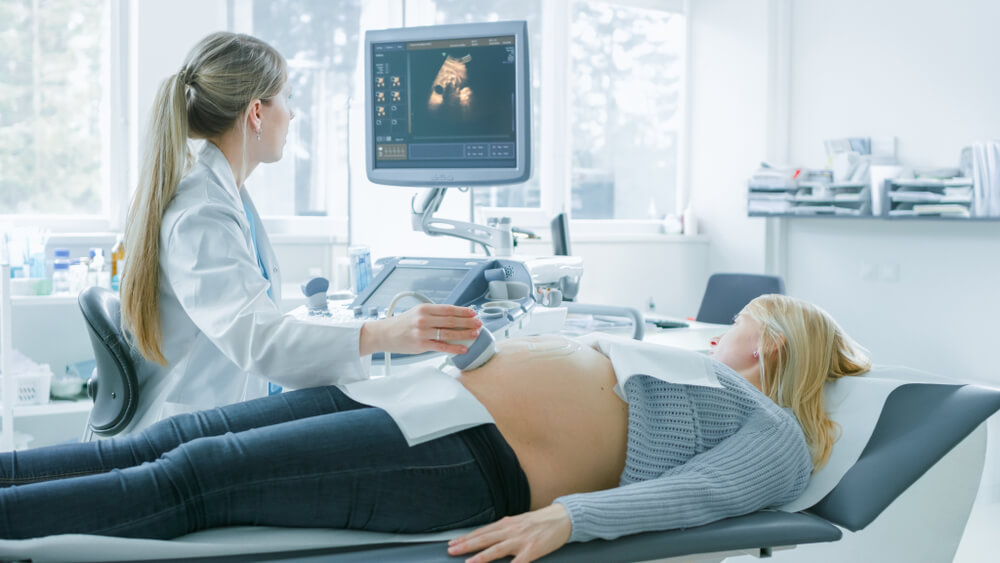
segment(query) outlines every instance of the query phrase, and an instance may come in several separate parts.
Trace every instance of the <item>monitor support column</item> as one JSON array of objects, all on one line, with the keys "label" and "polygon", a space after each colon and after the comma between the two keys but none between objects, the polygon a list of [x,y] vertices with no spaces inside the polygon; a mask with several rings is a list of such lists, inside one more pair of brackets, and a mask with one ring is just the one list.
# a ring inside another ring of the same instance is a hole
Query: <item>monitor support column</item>
[{"label": "monitor support column", "polygon": [[412,225],[414,230],[421,230],[431,236],[447,235],[467,240],[494,248],[497,256],[503,257],[512,255],[513,247],[513,237],[509,221],[499,227],[484,226],[469,222],[456,221],[447,219],[436,218],[432,215],[437,212],[446,192],[447,188],[440,187],[429,189],[418,208],[413,207]]}]

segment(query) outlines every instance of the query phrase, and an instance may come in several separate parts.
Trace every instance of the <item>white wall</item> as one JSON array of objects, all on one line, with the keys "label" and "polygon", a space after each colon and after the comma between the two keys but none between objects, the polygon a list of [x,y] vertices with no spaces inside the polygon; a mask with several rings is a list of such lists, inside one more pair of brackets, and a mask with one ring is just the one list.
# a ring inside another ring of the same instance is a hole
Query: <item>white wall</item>
[{"label": "white wall", "polygon": [[[1000,44],[994,25],[1000,16],[1000,3],[958,0],[944,4],[927,0],[890,2],[798,0],[792,6],[792,32],[790,137],[791,161],[811,166],[824,165],[823,138],[851,135],[896,135],[901,163],[914,166],[957,166],[961,146],[1000,136],[1000,107],[993,94],[1000,88],[1000,74],[995,72]],[[1000,223],[961,223],[934,221],[815,221],[787,220],[787,279],[789,291],[828,305],[872,350],[878,361],[903,362],[939,373],[1000,384],[1000,377],[986,353],[1000,335],[995,322],[1000,310],[995,291],[1000,284]]]},{"label": "white wall", "polygon": [[[1000,108],[995,94],[1000,88],[1000,73],[995,72],[1000,43],[994,24],[1000,17],[1000,3],[974,0],[932,1],[797,0],[792,3],[790,145],[791,162],[812,166],[825,165],[822,139],[850,135],[895,135],[901,164],[913,166],[957,166],[960,148],[973,142],[1000,137]],[[819,220],[784,219],[785,273],[789,292],[825,305],[870,350],[877,362],[904,364],[972,382],[1000,385],[993,355],[998,337],[1000,270],[1000,222],[963,223],[936,221]],[[1000,492],[996,468],[1000,466],[1000,424],[991,423],[993,432],[982,494],[995,498]]]},{"label": "white wall", "polygon": [[[704,0],[692,3],[692,198],[712,243],[710,269],[763,271],[769,242],[783,249],[788,292],[826,305],[882,361],[905,362],[934,371],[1000,383],[1000,377],[985,354],[1000,333],[995,326],[1000,301],[992,297],[1000,279],[1000,222],[972,223],[892,220],[782,219],[777,241],[768,239],[764,219],[746,218],[745,179],[768,154],[768,131],[782,135],[768,115],[768,79],[775,70],[768,51],[770,11],[784,0]],[[818,168],[826,165],[822,139],[848,135],[896,135],[901,163],[917,166],[957,166],[960,147],[973,142],[1000,136],[1000,107],[990,95],[1000,89],[1000,73],[993,72],[1000,41],[992,26],[1000,17],[1000,3],[958,0],[945,4],[929,1],[785,0],[791,11],[790,77],[787,142],[789,162]]]},{"label": "white wall", "polygon": [[711,271],[763,272],[765,267],[764,236],[765,222],[760,219],[747,219],[744,195],[747,175],[765,159],[768,130],[767,114],[768,32],[768,0],[698,0],[690,3],[690,58],[691,159],[690,172],[691,200],[701,231],[711,238],[709,265]]},{"label": "white wall", "polygon": [[[1000,385],[1000,375],[991,356],[997,342],[1000,301],[995,296],[1000,278],[1000,222],[972,222],[797,219],[764,220],[745,217],[745,180],[763,158],[816,167],[825,166],[824,138],[848,136],[897,136],[900,162],[914,166],[957,166],[960,148],[970,143],[1000,137],[1000,108],[994,92],[1000,91],[1000,73],[995,72],[1000,43],[994,24],[1000,19],[1000,3],[965,0],[944,3],[927,0],[699,0],[691,3],[692,48],[692,198],[711,240],[711,270],[763,271],[766,264],[777,264],[786,279],[788,292],[823,305],[882,363],[900,363],[957,378]],[[993,423],[984,492],[999,496],[1000,424]],[[788,35],[788,92],[775,92],[773,82],[782,69],[774,54],[774,37],[782,32]],[[779,8],[790,10],[786,29],[773,14]],[[782,94],[789,102],[769,113],[769,107]]]},{"label": "white wall", "polygon": [[792,7],[791,160],[817,166],[825,163],[822,139],[839,136],[894,135],[899,139],[899,154],[905,163],[917,166],[957,166],[959,149],[975,141],[1000,137],[1000,105],[995,98],[1000,77],[996,71],[1000,40],[995,24],[1000,18],[1000,2],[976,0],[898,0],[864,1],[793,0]]}]

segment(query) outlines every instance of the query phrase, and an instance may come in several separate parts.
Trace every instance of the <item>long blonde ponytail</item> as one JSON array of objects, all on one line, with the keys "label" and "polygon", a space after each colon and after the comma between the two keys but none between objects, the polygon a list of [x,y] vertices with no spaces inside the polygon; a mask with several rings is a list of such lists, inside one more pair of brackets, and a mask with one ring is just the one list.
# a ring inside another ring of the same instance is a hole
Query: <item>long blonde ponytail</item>
[{"label": "long blonde ponytail", "polygon": [[162,217],[176,190],[177,185],[189,166],[191,157],[187,142],[188,136],[187,109],[184,76],[180,72],[162,82],[155,98],[145,154],[140,176],[140,185],[129,209],[124,238],[127,259],[121,284],[122,317],[136,347],[148,359],[167,365],[161,349],[162,339],[158,300],[160,233]]},{"label": "long blonde ponytail", "polygon": [[792,410],[802,429],[816,470],[826,464],[840,430],[827,414],[823,400],[824,385],[829,381],[845,376],[859,375],[869,371],[871,364],[867,351],[851,339],[828,313],[809,303],[784,295],[765,295],[751,301],[741,312],[761,324],[762,330],[759,348],[762,352],[759,359],[764,393],[777,404]]},{"label": "long blonde ponytail", "polygon": [[206,37],[193,48],[180,71],[161,84],[154,103],[138,187],[129,209],[124,238],[126,260],[121,285],[122,323],[132,343],[144,357],[165,366],[168,361],[162,350],[162,333],[159,303],[160,249],[162,218],[175,194],[178,184],[193,163],[188,144],[188,138],[212,139],[235,127],[242,129],[250,103],[257,98],[267,103],[282,90],[287,76],[285,60],[273,47],[251,36],[218,31]]}]

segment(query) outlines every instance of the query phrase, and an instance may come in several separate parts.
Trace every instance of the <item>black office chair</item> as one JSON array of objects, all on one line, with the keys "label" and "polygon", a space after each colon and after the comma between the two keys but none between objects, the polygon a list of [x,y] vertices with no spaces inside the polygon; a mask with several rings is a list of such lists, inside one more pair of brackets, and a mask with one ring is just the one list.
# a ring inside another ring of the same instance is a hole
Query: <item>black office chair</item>
[{"label": "black office chair", "polygon": [[724,324],[732,324],[736,315],[751,301],[758,296],[766,294],[784,294],[785,288],[782,278],[778,276],[737,273],[717,273],[710,276],[696,319],[701,322]]},{"label": "black office chair", "polygon": [[116,435],[126,428],[134,417],[138,403],[139,383],[137,368],[145,359],[127,343],[121,328],[120,301],[118,295],[107,289],[95,286],[85,289],[79,296],[78,301],[87,325],[96,361],[96,370],[87,383],[88,394],[94,402],[84,436],[85,441],[91,439],[93,434],[104,437]]}]

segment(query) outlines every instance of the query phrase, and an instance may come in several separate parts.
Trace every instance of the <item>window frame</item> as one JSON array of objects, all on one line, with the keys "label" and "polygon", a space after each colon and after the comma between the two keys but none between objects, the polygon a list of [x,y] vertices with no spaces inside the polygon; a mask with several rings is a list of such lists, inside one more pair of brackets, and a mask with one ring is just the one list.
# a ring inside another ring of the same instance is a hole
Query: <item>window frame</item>
[{"label": "window frame", "polygon": [[[130,153],[134,99],[131,95],[130,79],[134,76],[130,71],[130,39],[133,34],[128,0],[108,0],[108,49],[109,61],[101,75],[101,81],[109,87],[103,89],[100,104],[100,126],[107,131],[106,141],[99,148],[102,172],[101,179],[106,185],[100,214],[0,214],[0,222],[12,228],[39,228],[54,234],[120,232],[124,227],[131,191],[129,184],[135,162]],[[121,108],[116,113],[111,108]]]}]

